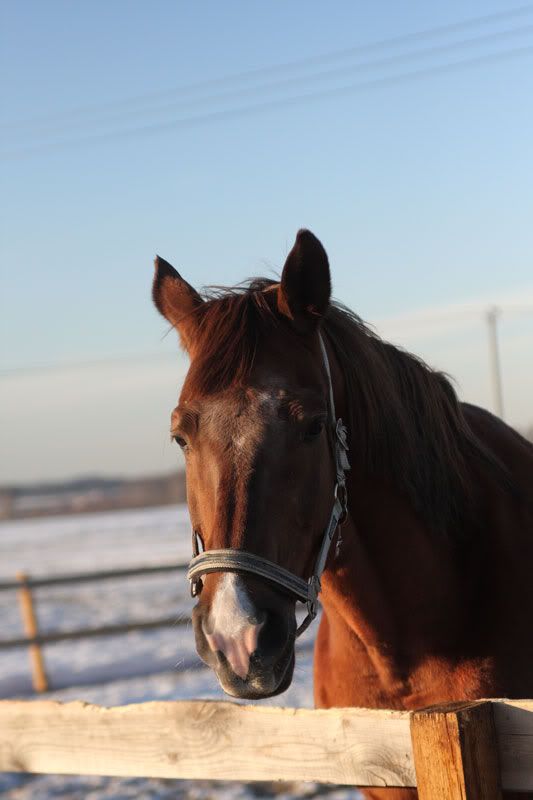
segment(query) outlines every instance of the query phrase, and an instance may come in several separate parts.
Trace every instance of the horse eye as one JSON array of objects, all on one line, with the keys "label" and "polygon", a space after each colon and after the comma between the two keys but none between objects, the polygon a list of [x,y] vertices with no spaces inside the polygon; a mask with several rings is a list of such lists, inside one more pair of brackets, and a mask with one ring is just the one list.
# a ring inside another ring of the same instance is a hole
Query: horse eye
[{"label": "horse eye", "polygon": [[173,438],[180,448],[184,449],[187,445],[187,443],[185,439],[178,435],[175,435]]},{"label": "horse eye", "polygon": [[309,424],[305,432],[305,440],[309,441],[314,439],[318,437],[322,431],[324,427],[324,420],[321,418],[316,418]]}]

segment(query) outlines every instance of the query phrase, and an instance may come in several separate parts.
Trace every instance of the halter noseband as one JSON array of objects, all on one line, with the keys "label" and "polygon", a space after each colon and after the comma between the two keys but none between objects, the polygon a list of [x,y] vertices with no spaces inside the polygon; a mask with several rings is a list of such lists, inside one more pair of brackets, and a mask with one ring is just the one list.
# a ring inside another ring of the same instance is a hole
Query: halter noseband
[{"label": "halter noseband", "polygon": [[296,631],[296,637],[302,634],[316,617],[318,609],[318,596],[321,590],[321,576],[324,570],[332,541],[338,526],[344,522],[347,515],[347,497],[345,473],[350,467],[347,455],[347,431],[341,419],[336,419],[331,373],[327,354],[323,339],[319,332],[320,345],[328,382],[328,415],[327,426],[335,458],[336,478],[333,507],[315,563],[313,574],[307,581],[263,557],[244,551],[231,548],[200,552],[198,531],[193,531],[192,538],[193,557],[189,564],[187,576],[191,586],[191,594],[194,598],[201,592],[202,586],[201,576],[215,572],[247,572],[258,576],[280,587],[307,605],[307,615]]}]

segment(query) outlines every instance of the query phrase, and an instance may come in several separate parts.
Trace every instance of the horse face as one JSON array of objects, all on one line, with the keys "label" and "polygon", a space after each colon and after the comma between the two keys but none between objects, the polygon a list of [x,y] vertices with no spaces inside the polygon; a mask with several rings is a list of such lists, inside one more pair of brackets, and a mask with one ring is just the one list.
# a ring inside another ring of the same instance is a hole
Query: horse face
[{"label": "horse face", "polygon": [[[206,550],[232,548],[257,554],[304,578],[310,577],[332,505],[333,467],[325,425],[327,413],[326,394],[321,385],[319,354],[314,360],[308,352],[309,373],[317,382],[315,389],[294,385],[287,377],[268,378],[268,387],[258,385],[261,366],[255,371],[256,385],[215,398],[182,401],[172,416],[172,431],[185,451],[188,501],[192,523]],[[203,587],[193,618],[198,652],[202,659],[215,670],[225,691],[241,697],[263,697],[282,692],[291,682],[294,660],[294,644],[296,625],[294,599],[263,579],[244,573],[213,573],[203,577]]]},{"label": "horse face", "polygon": [[[158,261],[153,296],[158,308],[177,329],[192,361],[177,408],[172,414],[172,434],[185,453],[188,502],[192,523],[206,550],[229,548],[257,554],[306,579],[311,575],[333,503],[334,467],[326,430],[328,386],[316,330],[329,302],[330,285],[327,258],[321,245],[309,232],[300,232],[286,263],[280,285],[264,283],[261,289],[205,301],[165,262]],[[273,584],[248,573],[206,574],[193,618],[198,654],[216,673],[224,690],[235,697],[258,698],[276,695],[289,687],[294,669],[295,600]]]}]

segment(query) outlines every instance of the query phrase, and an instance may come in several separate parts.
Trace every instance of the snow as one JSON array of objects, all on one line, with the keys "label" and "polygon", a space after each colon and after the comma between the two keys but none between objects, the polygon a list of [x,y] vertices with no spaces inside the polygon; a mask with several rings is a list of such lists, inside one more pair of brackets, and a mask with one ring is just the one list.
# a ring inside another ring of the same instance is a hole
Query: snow
[{"label": "snow", "polygon": [[[171,507],[0,522],[0,580],[11,580],[19,569],[35,576],[188,561],[190,554],[190,528],[186,506]],[[45,646],[45,664],[52,688],[47,697],[64,701],[79,699],[107,706],[149,701],[199,698],[226,699],[212,672],[204,668],[196,655],[191,627],[186,626],[59,643]],[[174,573],[47,588],[34,590],[40,631],[63,630],[176,615],[176,619],[190,616],[192,602],[184,573]],[[314,797],[326,790],[314,784],[248,784],[66,776],[0,775],[0,795],[7,800],[52,800],[125,800],[129,798],[224,800],[228,797],[246,800],[259,797]],[[312,707],[312,648],[315,625],[302,638],[292,685],[283,695],[263,702],[272,705]],[[0,651],[0,697],[32,697],[28,654],[25,649]],[[15,592],[0,592],[1,638],[23,635]],[[355,796],[353,790],[329,787],[327,794],[334,800]]]}]

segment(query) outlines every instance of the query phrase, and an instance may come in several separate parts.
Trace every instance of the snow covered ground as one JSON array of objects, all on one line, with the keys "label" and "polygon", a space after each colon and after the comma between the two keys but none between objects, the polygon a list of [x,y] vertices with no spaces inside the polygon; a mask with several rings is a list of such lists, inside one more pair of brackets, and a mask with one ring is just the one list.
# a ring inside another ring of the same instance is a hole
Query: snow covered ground
[{"label": "snow covered ground", "polygon": [[[18,569],[35,576],[186,561],[190,558],[190,529],[186,507],[182,506],[0,523],[0,580],[11,580]],[[188,626],[53,644],[45,648],[46,667],[53,690],[46,696],[61,700],[81,699],[106,706],[148,701],[197,698],[226,699],[211,672],[202,667],[195,653],[192,631]],[[65,630],[176,614],[176,618],[189,615],[192,603],[184,574],[167,573],[157,576],[133,578],[37,590],[35,591],[40,631]],[[356,796],[353,791],[313,785],[249,784],[87,777],[0,775],[0,795],[7,800],[122,800],[137,798],[205,800],[305,797],[327,796],[337,800]],[[312,646],[315,626],[303,638],[293,683],[286,693],[265,704],[312,707]],[[28,656],[25,650],[0,651],[0,698],[32,696]],[[0,592],[0,638],[23,635],[14,592]]]}]

